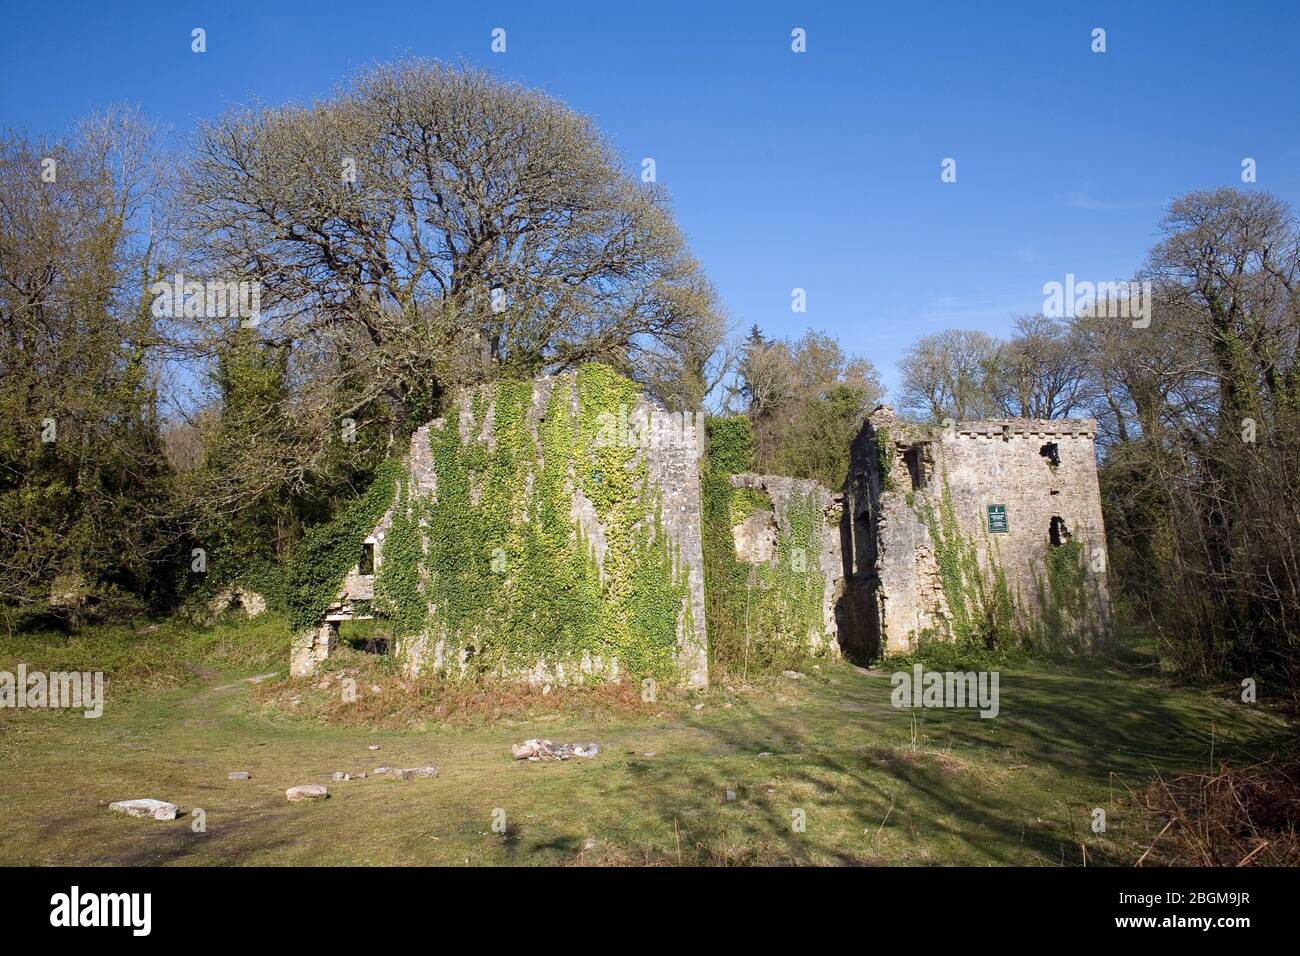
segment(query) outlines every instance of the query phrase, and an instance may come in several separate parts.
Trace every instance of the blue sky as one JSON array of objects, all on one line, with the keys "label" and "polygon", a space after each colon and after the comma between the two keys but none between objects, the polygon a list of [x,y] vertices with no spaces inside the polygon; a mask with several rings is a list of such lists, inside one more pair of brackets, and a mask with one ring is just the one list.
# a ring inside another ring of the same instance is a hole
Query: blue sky
[{"label": "blue sky", "polygon": [[[1182,191],[1240,183],[1242,158],[1257,160],[1258,184],[1300,208],[1300,3],[955,3],[520,3],[143,2],[52,6],[8,0],[0,54],[0,124],[58,134],[77,116],[112,102],[134,102],[182,135],[199,119],[241,102],[309,100],[369,63],[409,54],[467,61],[550,92],[594,118],[635,172],[651,156],[679,220],[734,321],[781,336],[815,328],[836,334],[850,351],[872,359],[892,386],[896,358],[919,335],[955,326],[1005,333],[1013,315],[1039,310],[1043,284],[1072,273],[1091,281],[1127,278],[1152,244],[1163,204]],[[208,53],[192,54],[190,30],[206,29]],[[791,312],[791,289],[807,290],[807,313]],[[807,53],[790,51],[794,27],[807,30]],[[494,27],[506,29],[507,52],[489,51]],[[940,182],[940,163],[957,160],[957,182]],[[1106,29],[1106,53],[1091,52],[1094,27]]]}]

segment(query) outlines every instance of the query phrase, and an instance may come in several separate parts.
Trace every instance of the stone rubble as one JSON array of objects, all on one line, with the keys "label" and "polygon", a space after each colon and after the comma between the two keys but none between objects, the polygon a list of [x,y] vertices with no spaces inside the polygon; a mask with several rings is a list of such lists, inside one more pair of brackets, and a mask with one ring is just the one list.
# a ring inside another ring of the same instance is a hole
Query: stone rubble
[{"label": "stone rubble", "polygon": [[540,760],[566,760],[576,757],[595,757],[599,752],[599,745],[593,742],[588,744],[556,744],[548,740],[530,739],[520,744],[512,745],[511,751],[514,759],[535,761]]}]

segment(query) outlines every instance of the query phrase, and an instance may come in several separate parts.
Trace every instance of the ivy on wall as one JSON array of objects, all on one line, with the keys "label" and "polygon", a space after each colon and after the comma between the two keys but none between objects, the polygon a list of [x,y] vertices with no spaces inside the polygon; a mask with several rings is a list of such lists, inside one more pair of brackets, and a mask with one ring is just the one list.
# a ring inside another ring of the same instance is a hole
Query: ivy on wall
[{"label": "ivy on wall", "polygon": [[1015,626],[1016,607],[1009,588],[1005,572],[998,564],[990,548],[986,554],[986,568],[981,566],[976,544],[962,534],[955,513],[949,486],[944,477],[938,509],[928,496],[920,498],[920,516],[927,527],[933,546],[943,592],[949,611],[947,623],[951,638],[961,645],[989,649],[1012,647],[1018,642]]},{"label": "ivy on wall", "polygon": [[753,441],[749,421],[744,417],[712,418],[706,424],[709,448],[702,469],[703,538],[706,616],[709,636],[710,672],[716,676],[730,672],[741,676],[791,667],[810,656],[810,635],[821,635],[824,580],[819,566],[823,515],[814,494],[794,494],[784,509],[786,527],[778,531],[775,562],[757,565],[737,560],[732,529],[757,511],[773,511],[771,499],[760,491],[731,487],[730,476],[753,469]]},{"label": "ivy on wall", "polygon": [[1091,629],[1101,623],[1095,619],[1095,606],[1091,601],[1096,592],[1090,587],[1089,572],[1084,560],[1083,543],[1076,539],[1071,539],[1057,546],[1050,547],[1047,554],[1045,578],[1037,581],[1040,616],[1029,628],[1033,642],[1039,648],[1050,653],[1078,651],[1084,648]]},{"label": "ivy on wall", "polygon": [[762,512],[774,512],[774,505],[770,497],[763,492],[750,488],[733,488],[730,495],[730,523],[733,528],[741,524],[755,513]]},{"label": "ivy on wall", "polygon": [[345,575],[357,563],[364,539],[380,521],[394,501],[399,480],[406,477],[405,469],[397,461],[387,460],[377,468],[374,480],[366,492],[331,521],[313,528],[298,546],[290,562],[287,601],[291,627],[296,631],[315,628],[328,607],[335,599]]},{"label": "ivy on wall", "polygon": [[401,482],[390,525],[385,532],[378,566],[375,572],[373,610],[391,619],[396,634],[403,635],[418,634],[424,629],[427,616],[427,601],[420,582],[420,562],[423,554],[419,523],[419,514],[411,480]]},{"label": "ivy on wall", "polygon": [[949,611],[946,627],[948,639],[962,647],[981,650],[1022,651],[1051,654],[1081,647],[1090,609],[1087,570],[1082,559],[1082,544],[1075,539],[1047,549],[1044,576],[1035,578],[1037,605],[1024,606],[1013,598],[1005,572],[989,547],[981,564],[976,543],[962,535],[953,508],[951,495],[945,478],[937,510],[928,495],[917,498],[918,513],[928,529],[934,548],[943,592]]},{"label": "ivy on wall", "polygon": [[[476,390],[466,416],[467,441],[461,438],[462,421],[452,415],[429,434],[437,479],[437,500],[424,499],[416,509],[427,524],[424,595],[431,638],[443,641],[448,660],[461,654],[475,673],[499,673],[543,661],[575,668],[585,656],[617,661],[622,671],[674,682],[679,619],[691,628],[686,571],[665,534],[656,493],[650,487],[644,449],[611,424],[623,421],[641,393],[636,385],[605,366],[592,364],[554,382],[543,416],[531,422],[532,382],[502,381]],[[595,546],[572,516],[575,494],[589,500],[604,536],[603,562],[598,565]]]},{"label": "ivy on wall", "polygon": [[894,452],[891,434],[887,428],[881,427],[875,432],[878,471],[880,476],[882,491],[894,491],[893,474]]}]

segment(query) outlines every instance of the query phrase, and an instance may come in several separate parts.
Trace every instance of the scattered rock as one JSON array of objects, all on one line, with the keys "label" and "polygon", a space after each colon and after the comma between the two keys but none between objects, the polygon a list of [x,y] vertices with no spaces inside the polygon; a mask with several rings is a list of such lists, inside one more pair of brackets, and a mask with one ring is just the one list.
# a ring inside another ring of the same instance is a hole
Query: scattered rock
[{"label": "scattered rock", "polygon": [[599,745],[593,742],[588,744],[555,744],[548,740],[530,739],[511,747],[513,757],[518,760],[526,759],[531,761],[542,760],[567,760],[573,757],[595,757],[599,752]]},{"label": "scattered rock", "polygon": [[656,752],[650,751],[652,752],[644,752],[642,755],[646,757],[652,757],[656,756]]},{"label": "scattered rock", "polygon": [[438,773],[437,769],[431,766],[426,767],[397,769],[390,772],[395,779],[405,780],[436,777]]},{"label": "scattered rock", "polygon": [[135,799],[110,803],[110,809],[136,817],[151,817],[157,820],[172,820],[176,819],[178,809],[175,804],[155,799]]},{"label": "scattered rock", "polygon": [[374,775],[378,776],[387,774],[391,772],[391,768],[385,766],[381,766],[376,768],[372,771]]},{"label": "scattered rock", "polygon": [[765,751],[766,752],[760,752],[758,755],[760,758],[773,756],[773,753]]},{"label": "scattered rock", "polygon": [[597,844],[595,838],[587,838],[584,844],[583,850],[592,850],[596,848]]},{"label": "scattered rock", "polygon": [[270,673],[260,674],[247,678],[246,681],[251,684],[257,684],[278,676],[278,672],[268,672]]},{"label": "scattered rock", "polygon": [[736,799],[736,793],[732,790],[729,789],[725,791],[725,800],[728,802],[734,802]]},{"label": "scattered rock", "polygon": [[290,802],[324,799],[328,798],[328,791],[324,785],[316,784],[294,786],[286,791],[286,796]]},{"label": "scattered rock", "polygon": [[352,778],[350,773],[340,771],[332,773],[332,780],[335,782],[345,782],[351,780]]},{"label": "scattered rock", "polygon": [[543,696],[548,696],[551,692],[552,688],[553,687],[549,684],[544,685],[542,690]]},{"label": "scattered rock", "polygon": [[377,751],[381,749],[380,745],[368,745],[368,749],[372,751]]},{"label": "scattered rock", "polygon": [[803,679],[804,675],[798,671],[790,670],[785,670],[781,672],[785,677],[794,680]]},{"label": "scattered rock", "polygon": [[703,703],[699,703],[694,706],[695,711],[702,711],[705,705]]},{"label": "scattered rock", "polygon": [[233,780],[247,780],[251,779],[251,774],[248,772],[239,771],[241,772],[230,772],[228,775],[228,779]]}]

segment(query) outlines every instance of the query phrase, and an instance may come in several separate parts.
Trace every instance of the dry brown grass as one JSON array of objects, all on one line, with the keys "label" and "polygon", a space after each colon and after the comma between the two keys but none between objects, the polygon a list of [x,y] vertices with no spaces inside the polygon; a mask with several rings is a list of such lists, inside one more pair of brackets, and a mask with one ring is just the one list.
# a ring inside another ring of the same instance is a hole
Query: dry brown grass
[{"label": "dry brown grass", "polygon": [[[485,680],[455,680],[433,674],[410,680],[401,673],[393,658],[343,646],[334,652],[321,675],[308,679],[287,678],[255,686],[250,696],[266,716],[287,716],[340,726],[363,726],[381,729],[405,729],[429,726],[480,726],[505,719],[546,723],[547,719],[578,718],[594,722],[642,718],[664,720],[686,717],[698,703],[713,708],[744,699],[794,703],[796,690],[786,678],[768,677],[720,682],[706,690],[688,691],[660,685],[654,701],[644,701],[639,681],[604,682],[578,686],[541,685]],[[344,700],[343,680],[354,680],[355,700]]]},{"label": "dry brown grass", "polygon": [[[572,717],[606,721],[640,716],[648,718],[684,716],[696,698],[676,690],[660,688],[654,701],[642,701],[640,683],[629,681],[572,687],[495,682],[457,681],[435,676],[407,679],[385,659],[345,650],[332,659],[329,672],[310,680],[286,679],[254,687],[253,698],[266,711],[276,711],[333,725],[402,729],[433,722],[441,726],[472,726],[513,719],[545,722],[547,718]],[[355,698],[348,701],[343,692],[345,679],[354,681]]]},{"label": "dry brown grass", "polygon": [[1160,775],[1136,797],[1146,811],[1165,821],[1162,828],[1136,863],[1140,865],[1209,866],[1300,866],[1300,836],[1296,833],[1300,815],[1300,754],[1294,753],[1236,768],[1222,761],[1216,770],[1180,774],[1166,779]]}]

